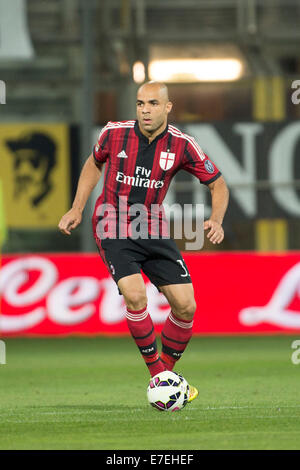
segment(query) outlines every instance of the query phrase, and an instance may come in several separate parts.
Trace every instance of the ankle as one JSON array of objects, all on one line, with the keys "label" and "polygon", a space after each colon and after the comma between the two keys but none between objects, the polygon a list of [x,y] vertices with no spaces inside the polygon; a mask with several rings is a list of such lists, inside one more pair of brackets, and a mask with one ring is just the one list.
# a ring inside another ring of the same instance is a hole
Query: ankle
[{"label": "ankle", "polygon": [[174,367],[176,361],[169,356],[163,352],[162,351],[160,356],[163,363],[165,365],[166,369],[172,371]]}]

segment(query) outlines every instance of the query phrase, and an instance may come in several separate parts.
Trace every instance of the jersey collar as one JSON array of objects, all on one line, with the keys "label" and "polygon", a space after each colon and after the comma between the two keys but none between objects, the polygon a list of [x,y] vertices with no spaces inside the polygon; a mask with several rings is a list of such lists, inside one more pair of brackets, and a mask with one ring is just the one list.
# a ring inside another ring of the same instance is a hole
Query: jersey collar
[{"label": "jersey collar", "polygon": [[[149,145],[149,140],[140,130],[137,119],[135,122],[134,129],[137,136],[144,141]],[[156,137],[151,143],[156,141],[160,139],[166,135],[168,131],[168,124],[167,124],[164,130],[158,135]]]}]

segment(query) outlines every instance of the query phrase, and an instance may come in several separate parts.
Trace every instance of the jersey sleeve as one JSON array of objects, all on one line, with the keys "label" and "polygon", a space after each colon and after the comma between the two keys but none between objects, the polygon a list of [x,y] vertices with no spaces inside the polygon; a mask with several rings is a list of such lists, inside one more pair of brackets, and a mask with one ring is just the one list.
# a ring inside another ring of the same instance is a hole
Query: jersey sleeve
[{"label": "jersey sleeve", "polygon": [[109,123],[104,127],[103,127],[98,137],[97,142],[94,146],[93,149],[93,154],[94,158],[97,163],[103,163],[107,160],[109,153],[109,131],[110,133]]},{"label": "jersey sleeve", "polygon": [[211,183],[221,176],[221,173],[214,163],[210,159],[203,151],[195,140],[191,136],[187,142],[184,154],[184,158],[182,166],[182,170],[183,169],[197,177],[201,183],[206,184],[206,185]]}]

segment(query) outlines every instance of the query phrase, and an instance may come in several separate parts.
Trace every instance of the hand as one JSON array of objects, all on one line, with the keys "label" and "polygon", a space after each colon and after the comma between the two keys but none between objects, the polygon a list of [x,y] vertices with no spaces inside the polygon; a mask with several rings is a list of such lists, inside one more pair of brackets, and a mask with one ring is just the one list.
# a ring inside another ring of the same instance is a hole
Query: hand
[{"label": "hand", "polygon": [[71,235],[71,230],[73,230],[81,223],[82,217],[81,211],[78,209],[72,208],[62,217],[58,225],[59,230],[64,234],[67,235]]},{"label": "hand", "polygon": [[207,238],[214,244],[219,244],[223,241],[224,237],[224,231],[221,224],[215,221],[209,219],[204,222],[204,230],[210,229],[210,230],[207,235]]}]

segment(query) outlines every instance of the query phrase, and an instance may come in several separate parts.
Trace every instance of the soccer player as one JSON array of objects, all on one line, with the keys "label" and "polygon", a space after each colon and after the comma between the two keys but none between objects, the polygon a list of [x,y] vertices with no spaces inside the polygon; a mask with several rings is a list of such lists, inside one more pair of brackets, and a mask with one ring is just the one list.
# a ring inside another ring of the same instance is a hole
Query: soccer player
[{"label": "soccer player", "polygon": [[[151,207],[157,208],[161,205],[173,176],[181,169],[189,171],[210,188],[212,203],[211,217],[203,223],[210,242],[220,244],[224,237],[222,224],[228,203],[228,190],[223,177],[215,165],[201,149],[196,140],[168,123],[168,115],[172,108],[166,85],[158,82],[147,82],[139,88],[136,101],[137,121],[110,122],[102,129],[92,153],[85,163],[81,172],[75,197],[72,207],[62,218],[58,227],[63,234],[69,235],[81,222],[83,210],[91,192],[99,180],[104,164],[105,170],[103,190],[96,203],[93,218],[94,237],[100,254],[125,301],[128,327],[152,376],[164,370],[172,370],[176,362],[182,355],[192,335],[193,319],[196,307],[192,282],[186,265],[173,239],[164,237],[164,217],[161,211],[151,211]],[[162,330],[162,352],[159,356],[152,319],[148,312],[146,291],[141,270],[167,299],[171,309]],[[136,202],[149,210],[146,217],[149,221],[148,237],[131,237],[129,227],[133,217],[130,212]],[[190,385],[189,402],[198,396],[198,390]]]}]

